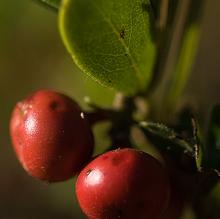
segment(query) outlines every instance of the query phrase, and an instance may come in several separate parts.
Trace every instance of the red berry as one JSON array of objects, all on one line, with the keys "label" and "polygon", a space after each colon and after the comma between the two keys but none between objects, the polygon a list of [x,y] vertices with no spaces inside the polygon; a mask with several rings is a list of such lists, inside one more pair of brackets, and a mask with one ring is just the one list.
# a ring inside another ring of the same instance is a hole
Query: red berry
[{"label": "red berry", "polygon": [[83,164],[89,160],[92,154],[94,143],[92,133],[88,124],[84,118],[81,110],[77,103],[65,95],[49,90],[40,90],[17,104],[14,109],[10,124],[10,132],[14,148],[18,158],[26,171],[34,177],[51,182],[60,181],[68,179],[79,171]]},{"label": "red berry", "polygon": [[76,192],[79,203],[84,213],[91,219],[115,219],[119,218],[128,219],[158,219],[162,215],[168,204],[170,187],[168,177],[166,172],[158,161],[151,156],[143,152],[128,148],[124,149],[120,149],[108,152],[96,158],[81,171],[76,183]]}]

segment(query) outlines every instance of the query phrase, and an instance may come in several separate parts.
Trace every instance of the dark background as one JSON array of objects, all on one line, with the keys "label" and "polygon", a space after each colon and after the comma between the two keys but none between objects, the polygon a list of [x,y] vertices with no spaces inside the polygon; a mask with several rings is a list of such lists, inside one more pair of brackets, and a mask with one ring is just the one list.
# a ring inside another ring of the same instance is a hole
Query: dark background
[{"label": "dark background", "polygon": [[[16,102],[21,99],[34,90],[41,88],[50,88],[57,89],[75,98],[84,107],[83,96],[90,96],[92,100],[104,106],[109,106],[112,102],[114,92],[108,89],[102,87],[93,82],[84,74],[77,69],[65,49],[60,38],[57,25],[57,17],[55,13],[47,10],[30,0],[8,1],[10,0],[0,0],[0,218],[6,219],[17,218],[30,219],[83,218],[76,201],[74,191],[74,180],[70,180],[66,182],[48,185],[31,178],[26,174],[17,161],[11,146],[8,129],[8,125],[12,109]],[[197,56],[192,75],[185,91],[185,98],[190,98],[193,102],[198,103],[206,115],[213,103],[220,102],[220,58],[219,54],[220,48],[220,0],[206,0],[206,4],[203,19],[201,40]],[[98,149],[106,146],[108,143],[104,138],[104,128],[98,126],[95,131],[97,138],[96,144]],[[217,188],[213,194],[220,201]],[[189,212],[184,219],[189,219],[193,218]]]}]

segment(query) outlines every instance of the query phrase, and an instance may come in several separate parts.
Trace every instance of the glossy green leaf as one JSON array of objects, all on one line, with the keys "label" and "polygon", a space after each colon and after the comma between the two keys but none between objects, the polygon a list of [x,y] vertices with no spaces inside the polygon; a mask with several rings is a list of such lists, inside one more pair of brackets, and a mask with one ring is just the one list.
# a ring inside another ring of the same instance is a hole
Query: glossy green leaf
[{"label": "glossy green leaf", "polygon": [[60,11],[59,22],[62,39],[77,65],[85,72],[101,84],[124,92],[130,94],[146,89],[152,78],[152,70],[154,63],[156,49],[154,39],[154,14],[149,0],[113,0],[109,1],[103,0],[64,0]]},{"label": "glossy green leaf", "polygon": [[57,10],[57,8],[58,10],[61,3],[61,0],[37,0],[41,2],[40,3],[46,4],[45,5]]}]

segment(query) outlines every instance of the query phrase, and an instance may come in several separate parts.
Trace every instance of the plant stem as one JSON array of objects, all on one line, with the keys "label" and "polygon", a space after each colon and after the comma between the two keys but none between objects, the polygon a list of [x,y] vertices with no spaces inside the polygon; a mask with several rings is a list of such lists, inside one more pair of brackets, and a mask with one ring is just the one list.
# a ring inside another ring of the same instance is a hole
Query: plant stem
[{"label": "plant stem", "polygon": [[[158,86],[159,88],[155,93],[153,98],[156,98],[156,108],[158,109],[163,109],[163,113],[159,110],[156,114],[156,120],[158,117],[163,120],[167,120],[167,115],[172,114],[176,100],[175,98],[171,104],[169,101],[171,96],[176,88],[177,87],[172,84],[177,82],[172,80],[176,73],[175,70],[181,49],[183,36],[188,19],[188,17],[192,0],[179,0],[175,15],[173,19],[174,20],[172,30],[172,34],[170,38],[169,37],[169,42],[165,41],[164,43],[170,44],[168,49],[166,47],[167,52],[163,52],[163,54],[166,58],[162,66],[159,70],[159,75],[162,75],[161,81]],[[181,87],[178,91],[178,94],[180,94],[185,86],[184,86],[187,80],[188,74],[182,81]]]},{"label": "plant stem", "polygon": [[161,33],[162,32],[165,30],[167,23],[168,16],[169,0],[161,0],[160,10],[160,14],[158,23],[158,27]]},{"label": "plant stem", "polygon": [[109,135],[112,141],[110,149],[115,149],[119,147],[130,147],[132,146],[130,134],[131,130],[131,126],[134,124],[133,117],[133,113],[135,109],[134,98],[132,97],[125,97],[120,94],[116,95],[116,100],[114,104],[114,106],[117,110],[118,111],[116,116],[112,118],[112,126],[109,131]]}]

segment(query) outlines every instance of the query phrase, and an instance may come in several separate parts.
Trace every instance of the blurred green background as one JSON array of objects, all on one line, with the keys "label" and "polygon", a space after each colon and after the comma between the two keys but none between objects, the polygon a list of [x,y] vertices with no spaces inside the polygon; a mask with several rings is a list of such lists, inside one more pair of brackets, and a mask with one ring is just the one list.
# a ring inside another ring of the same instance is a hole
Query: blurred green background
[{"label": "blurred green background", "polygon": [[[63,218],[67,219],[84,218],[76,202],[74,191],[74,180],[70,180],[66,182],[49,185],[33,179],[26,174],[17,161],[11,146],[8,130],[8,125],[12,109],[16,102],[35,90],[41,88],[50,88],[59,90],[73,97],[84,107],[86,107],[83,101],[83,96],[90,96],[93,101],[104,106],[108,106],[112,103],[114,92],[108,89],[102,87],[95,83],[83,73],[78,70],[67,53],[60,38],[57,25],[57,16],[53,11],[49,11],[34,2],[30,0],[21,0],[17,1],[1,0],[0,3],[0,151],[0,209],[1,213],[0,218],[6,219],[10,218],[37,219],[54,219]],[[219,16],[220,12],[220,0],[214,0],[210,1],[206,0],[202,30],[202,35],[196,62],[193,68],[193,73],[185,91],[184,97],[198,103],[203,110],[205,116],[213,103],[220,102],[220,20]],[[97,138],[96,145],[100,148],[107,146],[108,142],[104,140],[105,136],[103,128],[98,127],[95,131]],[[214,196],[218,199],[218,189],[215,189]],[[184,219],[189,219],[192,217],[188,215]]]}]

